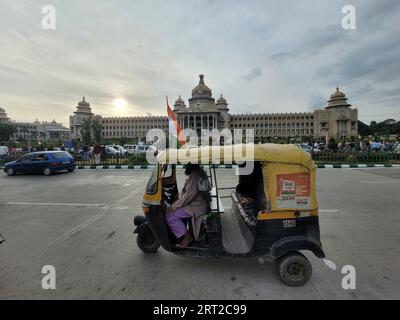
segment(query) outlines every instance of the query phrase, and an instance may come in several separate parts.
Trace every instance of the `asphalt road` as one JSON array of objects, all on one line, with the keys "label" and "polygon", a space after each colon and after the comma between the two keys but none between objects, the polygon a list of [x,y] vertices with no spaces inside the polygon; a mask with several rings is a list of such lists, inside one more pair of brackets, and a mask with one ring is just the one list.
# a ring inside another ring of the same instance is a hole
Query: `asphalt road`
[{"label": "asphalt road", "polygon": [[[318,194],[320,209],[320,223],[322,240],[328,259],[336,264],[336,270],[329,269],[324,261],[307,254],[313,266],[312,280],[302,288],[291,288],[281,283],[271,262],[254,259],[194,259],[177,257],[161,249],[155,254],[145,256],[136,246],[132,220],[135,214],[140,213],[141,194],[151,171],[113,170],[82,170],[69,174],[59,174],[48,177],[37,175],[9,177],[0,175],[0,233],[8,240],[0,249],[0,299],[284,299],[400,299],[400,169],[384,168],[380,169],[326,169],[318,171]],[[44,265],[53,265],[56,270],[56,290],[44,290],[41,285],[42,277],[41,270]],[[356,270],[356,290],[344,290],[341,285],[343,275],[341,271],[344,265],[353,265]],[[220,186],[232,186],[237,182],[232,170],[219,170]]]}]

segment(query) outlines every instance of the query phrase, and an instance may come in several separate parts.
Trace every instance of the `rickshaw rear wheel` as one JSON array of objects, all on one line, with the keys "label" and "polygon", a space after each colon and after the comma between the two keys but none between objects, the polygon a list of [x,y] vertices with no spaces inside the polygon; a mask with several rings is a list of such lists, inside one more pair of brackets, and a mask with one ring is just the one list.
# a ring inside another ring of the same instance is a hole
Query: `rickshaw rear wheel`
[{"label": "rickshaw rear wheel", "polygon": [[160,245],[150,230],[147,230],[143,232],[139,232],[136,241],[139,248],[139,249],[145,253],[154,253],[159,249]]},{"label": "rickshaw rear wheel", "polygon": [[311,264],[307,258],[301,253],[296,251],[292,251],[287,253],[281,257],[276,260],[276,266],[280,277],[283,282],[288,286],[297,287],[305,285],[311,277],[312,273],[312,268]]}]

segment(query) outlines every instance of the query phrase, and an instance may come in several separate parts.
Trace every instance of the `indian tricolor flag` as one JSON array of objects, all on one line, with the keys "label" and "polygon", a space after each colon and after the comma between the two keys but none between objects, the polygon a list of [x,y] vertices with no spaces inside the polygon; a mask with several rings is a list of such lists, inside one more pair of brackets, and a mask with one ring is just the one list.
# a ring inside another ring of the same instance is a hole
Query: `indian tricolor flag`
[{"label": "indian tricolor flag", "polygon": [[168,96],[167,99],[167,111],[169,122],[169,148],[178,148],[185,145],[186,144],[186,140],[183,132],[175,115],[169,105],[168,100]]}]

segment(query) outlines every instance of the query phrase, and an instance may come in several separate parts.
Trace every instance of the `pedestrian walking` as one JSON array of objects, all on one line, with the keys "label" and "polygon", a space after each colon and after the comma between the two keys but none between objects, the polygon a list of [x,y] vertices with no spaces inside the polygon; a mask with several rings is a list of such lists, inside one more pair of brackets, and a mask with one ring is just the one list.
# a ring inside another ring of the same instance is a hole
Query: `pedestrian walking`
[{"label": "pedestrian walking", "polygon": [[100,164],[101,160],[101,155],[103,151],[101,146],[98,144],[96,144],[94,148],[95,164],[98,165]]},{"label": "pedestrian walking", "polygon": [[87,145],[84,145],[83,148],[83,156],[85,161],[89,160],[89,149]]}]

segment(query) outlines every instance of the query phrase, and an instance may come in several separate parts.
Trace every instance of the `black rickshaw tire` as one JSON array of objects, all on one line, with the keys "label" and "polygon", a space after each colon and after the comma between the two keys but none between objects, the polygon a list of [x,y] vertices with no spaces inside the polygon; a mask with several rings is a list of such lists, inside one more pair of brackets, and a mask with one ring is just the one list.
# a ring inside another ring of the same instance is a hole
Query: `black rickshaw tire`
[{"label": "black rickshaw tire", "polygon": [[282,256],[275,261],[278,273],[282,282],[289,286],[295,287],[299,287],[304,285],[310,280],[312,273],[312,267],[309,261],[304,255],[299,252],[295,251],[291,251]]},{"label": "black rickshaw tire", "polygon": [[137,236],[136,242],[139,249],[145,253],[155,253],[159,249],[160,245],[158,241],[156,239],[153,234],[150,230],[144,230],[146,231],[139,232]]}]

